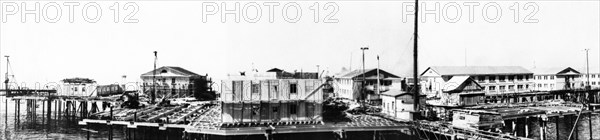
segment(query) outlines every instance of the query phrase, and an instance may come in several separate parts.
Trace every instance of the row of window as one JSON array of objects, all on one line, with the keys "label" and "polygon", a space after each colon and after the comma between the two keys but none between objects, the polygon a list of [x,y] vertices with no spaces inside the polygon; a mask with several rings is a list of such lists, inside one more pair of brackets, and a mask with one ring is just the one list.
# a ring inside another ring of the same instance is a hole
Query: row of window
[{"label": "row of window", "polygon": [[517,81],[521,81],[528,80],[531,78],[529,75],[510,75],[506,76],[477,76],[477,81],[480,83],[484,83],[487,81],[494,82],[498,81],[496,79],[501,82],[506,82],[507,78],[509,82]]},{"label": "row of window", "polygon": [[[288,87],[289,87],[289,93],[298,93],[298,84],[296,83],[290,83]],[[260,91],[260,84],[256,83],[253,83],[251,86],[251,93],[259,93]],[[307,84],[305,89],[306,91],[304,92],[308,93],[312,92],[313,88],[311,85]],[[278,85],[271,85],[271,86],[274,91],[278,91]]]},{"label": "row of window", "polygon": [[489,91],[508,91],[506,90],[510,91],[514,91],[516,86],[516,90],[520,91],[522,90],[529,89],[529,85],[512,85],[504,86],[506,85],[501,85],[499,86],[488,86],[485,88]]}]

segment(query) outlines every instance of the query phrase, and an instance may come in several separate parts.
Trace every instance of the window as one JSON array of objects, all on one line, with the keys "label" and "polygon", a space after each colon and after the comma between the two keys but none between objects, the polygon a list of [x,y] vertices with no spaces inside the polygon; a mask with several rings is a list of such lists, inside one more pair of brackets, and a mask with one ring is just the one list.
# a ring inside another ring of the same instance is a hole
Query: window
[{"label": "window", "polygon": [[596,85],[596,82],[592,82],[592,85]]},{"label": "window", "polygon": [[520,90],[524,89],[523,88],[523,85],[517,85],[517,89]]},{"label": "window", "polygon": [[509,76],[508,80],[511,82],[514,81],[514,76]]},{"label": "window", "polygon": [[499,76],[499,81],[501,82],[505,82],[505,76]]},{"label": "window", "polygon": [[553,80],[554,78],[554,76],[550,76],[550,80]]},{"label": "window", "polygon": [[272,110],[273,113],[277,113],[278,111],[278,107],[272,107],[273,112]]},{"label": "window", "polygon": [[297,106],[294,104],[290,104],[290,109],[289,107],[290,113],[291,114],[297,114]]},{"label": "window", "polygon": [[509,85],[508,88],[510,90],[514,90],[514,85]]},{"label": "window", "polygon": [[496,90],[496,86],[490,86],[489,89],[491,91],[495,91]]},{"label": "window", "polygon": [[82,87],[82,92],[86,92],[86,91],[85,87]]},{"label": "window", "polygon": [[499,86],[499,90],[502,91],[504,91],[506,89],[505,86]]},{"label": "window", "polygon": [[290,84],[290,93],[297,93],[297,84],[293,83],[295,84]]},{"label": "window", "polygon": [[522,81],[523,80],[523,76],[522,75],[518,75],[517,78],[518,81]]},{"label": "window", "polygon": [[548,78],[548,76],[544,76],[544,80],[547,80]]},{"label": "window", "polygon": [[485,76],[478,76],[477,79],[478,77],[478,82],[480,82],[481,83],[485,81]]},{"label": "window", "polygon": [[489,76],[489,81],[491,82],[495,82],[496,78],[495,76]]},{"label": "window", "polygon": [[259,93],[260,91],[260,84],[254,83],[251,85],[251,89],[252,93]]}]

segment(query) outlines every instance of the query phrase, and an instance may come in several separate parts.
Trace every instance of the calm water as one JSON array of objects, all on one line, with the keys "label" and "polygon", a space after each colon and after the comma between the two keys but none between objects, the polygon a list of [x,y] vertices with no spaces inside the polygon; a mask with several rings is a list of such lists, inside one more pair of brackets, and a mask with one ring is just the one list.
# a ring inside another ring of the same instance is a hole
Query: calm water
[{"label": "calm water", "polygon": [[[36,139],[87,139],[87,131],[84,131],[85,126],[78,125],[79,117],[68,115],[64,111],[64,102],[62,107],[63,112],[56,111],[56,103],[52,102],[52,112],[49,119],[47,108],[47,102],[37,101],[35,104],[35,110],[28,110],[27,104],[27,100],[20,100],[20,109],[17,110],[17,103],[11,99],[0,95],[0,139],[7,140]],[[575,120],[576,116],[572,118],[568,116],[563,118],[558,119],[558,126],[559,138],[557,139],[555,118],[550,118],[547,123],[546,136],[548,140],[562,140],[567,139],[572,128],[572,124]],[[573,137],[579,140],[590,140],[589,119],[588,114],[584,114],[577,123],[576,132]],[[90,132],[90,139],[108,139],[109,126],[91,124],[88,128],[97,132]],[[540,139],[540,126],[537,119],[529,119],[528,124],[530,138]],[[600,118],[598,114],[592,115],[593,139],[600,139]],[[125,139],[126,128],[122,126],[113,126],[113,139]],[[517,122],[516,128],[520,136],[525,135],[524,122],[521,120]],[[391,133],[382,137],[408,138],[405,136],[399,136],[395,133]],[[147,133],[146,131],[138,132],[136,139],[145,139],[142,133]],[[361,134],[356,136],[349,137],[347,139],[352,139],[358,136],[366,136],[370,139],[372,135]],[[511,121],[506,121],[507,127],[503,130],[510,131]],[[279,137],[283,139],[289,139],[288,135],[281,135],[273,138]],[[224,138],[206,137],[209,139],[222,139]],[[236,139],[234,136],[227,139]],[[335,136],[329,134],[322,136]],[[247,136],[239,139],[247,139]],[[265,136],[257,136],[257,138]],[[335,137],[329,137],[335,139]]]},{"label": "calm water", "polygon": [[[52,112],[49,119],[47,113],[47,102],[37,101],[35,111],[27,111],[27,100],[20,100],[20,108],[18,111],[17,108],[16,101],[11,100],[9,97],[7,100],[5,96],[0,96],[0,139],[9,140],[34,139],[87,139],[87,131],[82,130],[83,126],[78,125],[79,117],[68,116],[65,112],[61,112],[56,111],[56,104],[52,102]],[[97,131],[99,132],[91,133],[90,134],[91,139],[108,139],[108,127],[99,125],[90,125],[90,129]],[[123,139],[124,127],[114,126],[114,139]],[[62,109],[64,111],[64,101]]]}]

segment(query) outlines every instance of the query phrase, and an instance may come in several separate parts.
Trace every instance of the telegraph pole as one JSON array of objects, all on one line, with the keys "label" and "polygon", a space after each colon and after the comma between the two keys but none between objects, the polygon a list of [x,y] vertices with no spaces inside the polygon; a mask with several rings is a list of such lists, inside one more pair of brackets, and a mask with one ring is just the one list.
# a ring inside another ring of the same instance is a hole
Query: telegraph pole
[{"label": "telegraph pole", "polygon": [[363,62],[362,69],[362,79],[361,86],[362,84],[361,91],[361,95],[364,101],[366,101],[366,96],[365,92],[366,94],[365,81],[366,80],[365,73],[365,58],[364,51],[370,49],[367,47],[363,47],[359,49],[363,50],[362,51],[362,64]]},{"label": "telegraph pole", "polygon": [[379,58],[379,54],[377,57],[377,87],[376,92],[377,90],[377,95],[381,94],[380,91],[380,85],[381,87],[380,80],[380,67]]},{"label": "telegraph pole", "polygon": [[590,88],[590,83],[589,79],[590,81],[589,68],[589,59],[588,55],[589,49],[585,49],[586,53],[586,79],[587,77],[586,90],[589,86]]},{"label": "telegraph pole", "polygon": [[154,51],[154,57],[155,55],[154,63],[153,78],[153,90],[151,94],[151,103],[155,103],[156,93],[156,67],[157,55],[157,51]]}]

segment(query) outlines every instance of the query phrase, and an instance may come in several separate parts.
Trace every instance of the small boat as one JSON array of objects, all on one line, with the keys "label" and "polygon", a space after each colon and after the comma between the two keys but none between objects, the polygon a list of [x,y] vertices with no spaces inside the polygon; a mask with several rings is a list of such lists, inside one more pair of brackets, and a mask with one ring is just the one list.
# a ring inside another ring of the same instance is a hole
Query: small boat
[{"label": "small boat", "polygon": [[456,110],[452,110],[453,114],[452,121],[452,126],[458,128],[474,130],[492,131],[493,132],[500,131],[504,125],[504,121],[500,113],[488,111],[480,110],[454,109]]}]

